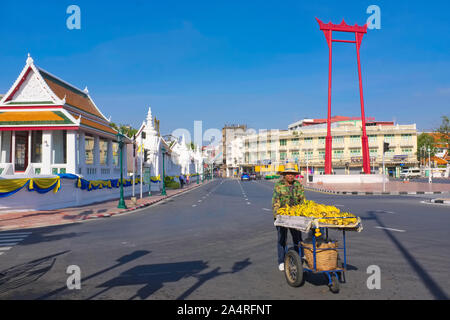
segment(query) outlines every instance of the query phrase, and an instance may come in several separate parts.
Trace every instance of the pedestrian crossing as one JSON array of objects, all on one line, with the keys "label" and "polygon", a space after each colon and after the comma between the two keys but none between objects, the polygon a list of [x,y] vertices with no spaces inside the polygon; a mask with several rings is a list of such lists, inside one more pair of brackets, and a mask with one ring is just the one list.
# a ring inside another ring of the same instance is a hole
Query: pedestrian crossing
[{"label": "pedestrian crossing", "polygon": [[0,256],[2,255],[16,245],[17,245],[28,237],[31,233],[32,232],[0,232]]}]

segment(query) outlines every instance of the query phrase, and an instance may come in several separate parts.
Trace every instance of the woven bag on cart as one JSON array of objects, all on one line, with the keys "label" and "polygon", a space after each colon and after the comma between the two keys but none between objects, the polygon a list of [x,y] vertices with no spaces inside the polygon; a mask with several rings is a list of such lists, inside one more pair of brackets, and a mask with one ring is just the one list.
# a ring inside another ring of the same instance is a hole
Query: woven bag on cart
[{"label": "woven bag on cart", "polygon": [[[337,269],[338,253],[338,241],[328,242],[316,243],[316,271],[324,271],[333,270]],[[313,247],[312,243],[302,242],[302,244],[304,251],[304,255],[309,268],[314,270],[314,260]]]}]

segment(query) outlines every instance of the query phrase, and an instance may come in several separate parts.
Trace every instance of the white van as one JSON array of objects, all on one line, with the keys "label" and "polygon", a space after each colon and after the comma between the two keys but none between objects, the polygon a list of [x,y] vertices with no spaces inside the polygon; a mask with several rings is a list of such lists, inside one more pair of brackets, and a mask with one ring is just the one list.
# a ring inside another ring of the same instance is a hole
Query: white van
[{"label": "white van", "polygon": [[421,176],[421,170],[418,168],[410,168],[406,169],[403,169],[400,174],[400,178],[420,178]]}]

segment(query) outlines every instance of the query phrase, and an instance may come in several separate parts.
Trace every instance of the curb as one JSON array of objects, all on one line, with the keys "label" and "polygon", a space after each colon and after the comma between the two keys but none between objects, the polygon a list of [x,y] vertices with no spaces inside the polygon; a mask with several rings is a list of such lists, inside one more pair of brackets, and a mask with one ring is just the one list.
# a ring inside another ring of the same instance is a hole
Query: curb
[{"label": "curb", "polygon": [[442,204],[450,204],[450,200],[442,199],[431,199],[430,203],[431,201],[431,203]]},{"label": "curb", "polygon": [[428,194],[441,194],[448,193],[448,191],[442,191],[426,192],[422,191],[406,192],[407,191],[401,192],[403,191],[397,192],[399,191],[393,192],[369,192],[347,191],[335,191],[324,189],[314,188],[308,187],[304,187],[305,190],[314,191],[318,191],[331,194],[344,195],[407,195]]},{"label": "curb", "polygon": [[79,220],[80,221],[97,219],[102,218],[108,218],[114,216],[123,214],[150,206],[167,199],[180,194],[196,189],[206,184],[203,183],[193,187],[192,188],[183,190],[178,192],[153,201],[124,209],[114,212],[102,214],[95,214],[86,216]]}]

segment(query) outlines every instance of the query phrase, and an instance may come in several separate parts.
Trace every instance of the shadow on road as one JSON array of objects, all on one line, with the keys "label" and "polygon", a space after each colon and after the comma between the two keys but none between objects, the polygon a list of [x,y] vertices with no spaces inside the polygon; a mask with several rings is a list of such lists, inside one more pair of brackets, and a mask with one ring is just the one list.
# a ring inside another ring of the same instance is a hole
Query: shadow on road
[{"label": "shadow on road", "polygon": [[4,294],[8,292],[30,284],[36,281],[48,272],[53,266],[55,262],[57,257],[66,253],[70,251],[65,251],[59,253],[48,256],[35,260],[1,271],[2,276],[0,276],[0,295]]},{"label": "shadow on road", "polygon": [[[393,232],[387,229],[382,229],[388,237],[398,249],[409,264],[416,273],[420,278],[425,286],[434,297],[436,299],[444,300],[448,300],[449,298],[446,294],[441,288],[438,284],[427,272],[402,244],[394,235]],[[373,220],[377,223],[379,227],[386,228],[386,227],[379,217],[377,216],[375,211],[368,211],[368,217],[361,217],[362,220]]]},{"label": "shadow on road", "polygon": [[[121,266],[132,261],[140,258],[150,253],[150,251],[143,250],[139,250],[127,255],[123,256],[116,260],[118,263],[108,268],[104,269],[86,277],[83,277],[82,280],[84,282],[91,279],[96,277],[105,273]],[[67,286],[64,286],[44,295],[38,298],[38,300],[45,299],[50,299],[55,296],[56,296],[65,290],[67,290]]]},{"label": "shadow on road", "polygon": [[185,278],[192,277],[197,278],[197,282],[180,295],[177,299],[182,300],[186,298],[206,282],[221,275],[237,273],[251,264],[248,257],[246,260],[236,262],[233,266],[231,271],[221,272],[219,266],[208,273],[199,274],[208,268],[208,263],[201,260],[171,263],[137,266],[120,274],[119,276],[108,281],[98,286],[98,288],[105,288],[88,299],[93,299],[113,288],[137,285],[144,285],[134,295],[129,298],[130,301],[137,298],[146,299],[154,293],[163,287],[165,283],[177,282]]}]

